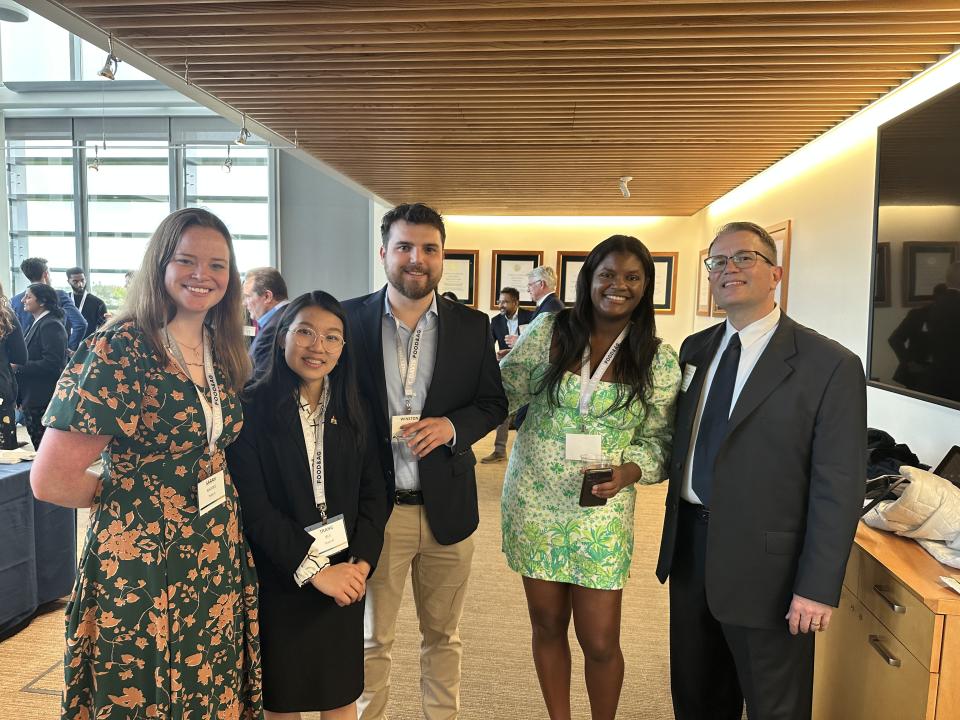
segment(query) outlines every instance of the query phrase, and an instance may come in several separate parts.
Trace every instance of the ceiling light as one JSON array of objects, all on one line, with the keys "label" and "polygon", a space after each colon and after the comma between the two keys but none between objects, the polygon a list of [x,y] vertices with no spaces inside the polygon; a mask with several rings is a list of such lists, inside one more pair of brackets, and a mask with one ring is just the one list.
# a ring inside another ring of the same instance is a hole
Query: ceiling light
[{"label": "ceiling light", "polygon": [[236,144],[241,145],[246,145],[251,135],[245,124],[245,113],[242,117],[242,126],[240,130],[239,134],[235,141]]},{"label": "ceiling light", "polygon": [[230,154],[231,146],[228,144],[226,148],[227,155],[221,167],[222,172],[229,174],[232,171],[233,161]]},{"label": "ceiling light", "polygon": [[112,35],[108,35],[108,56],[102,69],[96,74],[99,76],[109,80],[114,80],[118,68],[119,60],[113,52]]},{"label": "ceiling light", "polygon": [[28,16],[25,10],[9,0],[0,0],[0,21],[13,22],[24,22],[28,20]]},{"label": "ceiling light", "polygon": [[630,198],[631,194],[629,189],[627,185],[633,178],[632,176],[621,176],[619,179],[619,188],[624,198]]},{"label": "ceiling light", "polygon": [[100,163],[98,153],[98,146],[94,145],[94,158],[88,162],[87,166],[88,170],[93,171],[98,171],[100,167]]}]

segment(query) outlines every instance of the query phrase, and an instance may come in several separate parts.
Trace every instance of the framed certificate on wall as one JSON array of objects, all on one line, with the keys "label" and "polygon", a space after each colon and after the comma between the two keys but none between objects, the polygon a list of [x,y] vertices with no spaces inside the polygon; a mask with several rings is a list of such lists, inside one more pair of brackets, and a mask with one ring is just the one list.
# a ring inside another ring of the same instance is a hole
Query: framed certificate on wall
[{"label": "framed certificate on wall", "polygon": [[653,300],[654,312],[660,314],[674,314],[676,310],[676,282],[678,259],[678,252],[651,252],[655,270]]},{"label": "framed certificate on wall", "polygon": [[478,303],[478,295],[477,290],[479,277],[478,250],[466,250],[444,249],[444,261],[443,274],[438,287],[438,293],[451,292],[455,294],[459,303],[476,308]]},{"label": "framed certificate on wall", "polygon": [[697,295],[696,316],[707,317],[711,316],[712,300],[711,292],[709,282],[709,273],[705,265],[705,261],[708,255],[708,249],[703,249],[699,251],[697,291]]},{"label": "framed certificate on wall", "polygon": [[557,251],[557,295],[566,307],[572,307],[576,300],[576,286],[579,273],[588,254],[588,251]]},{"label": "framed certificate on wall", "polygon": [[504,287],[512,287],[518,290],[520,297],[520,306],[526,308],[534,308],[536,304],[527,289],[528,276],[531,271],[543,263],[543,251],[521,251],[493,250],[492,257],[491,290],[490,309],[499,309],[498,301],[500,289]]},{"label": "framed certificate on wall", "polygon": [[791,235],[791,221],[787,220],[765,228],[773,239],[777,249],[776,263],[783,268],[782,278],[775,292],[775,299],[782,312],[786,312],[787,306],[789,282]]}]

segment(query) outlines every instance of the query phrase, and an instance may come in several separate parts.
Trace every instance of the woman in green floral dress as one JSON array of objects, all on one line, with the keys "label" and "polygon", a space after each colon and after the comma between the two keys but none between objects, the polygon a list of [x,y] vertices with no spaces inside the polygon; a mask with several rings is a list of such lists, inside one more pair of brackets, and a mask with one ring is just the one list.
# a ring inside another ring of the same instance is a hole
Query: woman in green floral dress
[{"label": "woman in green floral dress", "polygon": [[[566,632],[572,615],[585,660],[585,675],[593,718],[615,718],[623,676],[623,658],[619,643],[621,591],[628,576],[633,548],[635,484],[660,483],[669,454],[675,401],[681,379],[676,352],[656,338],[653,307],[654,267],[650,253],[636,238],[614,235],[591,250],[578,277],[576,307],[554,314],[540,313],[500,365],[511,412],[529,402],[529,410],[516,440],[506,473],[502,498],[503,549],[510,567],[522,575],[533,631],[533,656],[550,718],[570,718],[570,650]],[[591,493],[605,505],[583,507],[579,504],[584,467],[583,454],[609,457],[613,465],[611,480],[594,486]]]},{"label": "woman in green floral dress", "polygon": [[[240,283],[229,233],[221,221],[205,210],[189,209],[170,214],[154,233],[130,291],[125,311],[110,326],[94,335],[77,351],[62,376],[44,420],[47,430],[30,476],[37,498],[70,507],[91,507],[91,520],[75,589],[68,608],[62,717],[71,719],[252,720],[262,718],[255,569],[242,533],[236,491],[226,470],[224,450],[242,427],[242,412],[236,394],[250,371],[241,336]],[[102,452],[103,470],[100,476],[86,469]]]}]

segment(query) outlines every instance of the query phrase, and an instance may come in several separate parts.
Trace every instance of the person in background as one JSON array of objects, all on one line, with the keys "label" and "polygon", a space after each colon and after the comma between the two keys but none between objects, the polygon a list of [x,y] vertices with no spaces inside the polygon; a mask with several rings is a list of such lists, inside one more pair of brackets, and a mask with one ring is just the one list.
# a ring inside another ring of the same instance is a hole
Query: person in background
[{"label": "person in background", "polygon": [[273,343],[282,309],[289,301],[286,283],[279,271],[271,267],[261,267],[248,270],[243,285],[243,303],[255,325],[256,333],[248,351],[253,363],[253,379],[255,380],[265,373],[273,350]]},{"label": "person in background", "polygon": [[[75,350],[86,336],[86,320],[76,307],[71,296],[63,290],[55,289],[59,304],[64,314],[64,321],[69,333],[67,347],[71,350]],[[52,285],[48,268],[47,260],[43,258],[28,258],[21,262],[20,269],[31,283],[43,283],[47,285]],[[28,332],[34,318],[23,306],[23,293],[19,293],[11,299],[11,304],[25,334]]]},{"label": "person in background", "polygon": [[[387,515],[386,490],[373,436],[356,386],[354,344],[348,336],[342,306],[326,292],[314,291],[295,298],[279,315],[267,373],[246,389],[244,406],[245,424],[237,441],[228,450],[228,461],[240,495],[246,533],[254,553],[260,582],[260,627],[263,662],[264,705],[267,719],[298,719],[301,712],[320,711],[323,719],[356,718],[355,702],[363,690],[363,620],[366,583],[379,558]],[[342,531],[343,546],[331,551],[310,533],[319,524]]]},{"label": "person in background", "polygon": [[[616,715],[624,674],[624,660],[620,645],[621,592],[629,575],[632,556],[636,485],[662,482],[670,448],[675,402],[681,380],[676,352],[656,336],[653,296],[655,267],[648,249],[636,238],[616,234],[595,246],[587,256],[577,282],[577,299],[574,308],[539,315],[501,362],[502,379],[512,408],[529,403],[528,416],[516,439],[505,476],[501,503],[502,545],[508,565],[522,576],[532,628],[533,657],[549,717],[570,719],[571,660],[568,633],[571,616],[584,657],[585,678],[593,720],[612,720]],[[583,492],[586,466],[595,462],[607,463],[606,479]]]},{"label": "person in background", "polygon": [[67,337],[63,322],[64,317],[56,291],[46,283],[33,283],[25,290],[22,297],[23,307],[31,316],[32,322],[24,337],[28,357],[24,364],[15,366],[19,397],[19,403],[25,425],[35,448],[39,448],[45,429],[42,423],[43,414],[53,395],[55,386],[66,363],[66,353]]},{"label": "person in background", "polygon": [[137,272],[133,270],[127,270],[124,275],[124,288],[128,290]]},{"label": "person in background", "polygon": [[79,267],[72,267],[65,272],[69,284],[73,290],[73,302],[86,321],[87,325],[85,338],[90,336],[97,330],[104,325],[107,315],[107,308],[102,299],[90,293],[87,289],[87,282],[84,270]]},{"label": "person in background", "polygon": [[[519,291],[512,287],[503,287],[499,296],[500,314],[491,319],[491,332],[493,336],[498,360],[500,360],[508,354],[519,336],[522,328],[526,327],[532,319],[534,313],[519,307]],[[493,453],[481,459],[481,463],[493,463],[503,461],[506,457],[506,448],[512,416],[508,416],[497,428]]]},{"label": "person in background", "polygon": [[807,720],[811,717],[815,633],[826,630],[840,598],[844,573],[862,507],[866,474],[866,389],[861,360],[846,348],[785,316],[774,299],[782,274],[774,240],[764,228],[751,222],[732,222],[719,229],[704,260],[714,302],[727,313],[725,321],[687,337],[680,350],[684,381],[678,404],[657,578],[669,584],[671,689],[676,720],[741,720],[745,700],[747,716],[761,720]]},{"label": "person in background", "polygon": [[[93,507],[75,590],[67,607],[62,710],[63,718],[222,718],[260,720],[262,716],[256,570],[244,536],[236,489],[226,464],[225,450],[241,430],[243,419],[238,394],[251,372],[242,337],[241,283],[229,231],[220,219],[202,208],[187,208],[168,215],[153,233],[122,312],[76,352],[43,419],[48,429],[31,471],[31,484],[37,499],[68,507]],[[87,469],[99,457],[103,462],[100,473]]]},{"label": "person in background", "polygon": [[19,448],[16,433],[15,409],[17,402],[17,385],[11,365],[24,365],[27,361],[27,352],[21,326],[14,314],[8,299],[0,284],[0,449],[9,450]]},{"label": "person in background", "polygon": [[537,306],[533,316],[534,317],[546,312],[554,313],[564,309],[564,304],[556,295],[557,276],[553,268],[546,266],[540,266],[529,272],[527,289]]}]

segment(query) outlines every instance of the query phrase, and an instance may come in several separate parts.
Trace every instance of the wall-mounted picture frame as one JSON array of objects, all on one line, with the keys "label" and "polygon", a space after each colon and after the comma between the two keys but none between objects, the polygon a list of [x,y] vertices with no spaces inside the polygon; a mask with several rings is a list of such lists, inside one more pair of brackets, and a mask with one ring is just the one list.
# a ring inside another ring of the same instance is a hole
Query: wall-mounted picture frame
[{"label": "wall-mounted picture frame", "polygon": [[933,301],[935,286],[945,283],[947,271],[951,264],[960,258],[960,242],[907,241],[903,243],[904,261],[904,291],[903,306],[919,306]]},{"label": "wall-mounted picture frame", "polygon": [[653,297],[654,310],[656,314],[676,314],[676,298],[677,286],[676,282],[679,252],[651,252],[655,270],[655,279]]},{"label": "wall-mounted picture frame", "polygon": [[479,250],[444,249],[444,265],[442,278],[438,286],[438,293],[453,292],[460,303],[476,309],[478,305],[479,263]]},{"label": "wall-mounted picture frame", "polygon": [[712,297],[709,282],[709,273],[704,263],[708,255],[708,249],[701,249],[699,255],[697,281],[696,315],[702,317],[711,317]]},{"label": "wall-mounted picture frame", "polygon": [[775,299],[782,312],[787,312],[790,267],[791,234],[792,221],[788,219],[765,228],[772,237],[777,248],[777,256],[776,261],[783,269],[782,279],[775,292]]},{"label": "wall-mounted picture frame", "polygon": [[877,243],[875,259],[873,305],[877,307],[889,307],[891,303],[891,254],[889,242]]},{"label": "wall-mounted picture frame", "polygon": [[557,295],[566,307],[572,307],[576,300],[576,285],[580,270],[589,251],[577,251],[558,251],[556,268],[558,277]]},{"label": "wall-mounted picture frame", "polygon": [[499,308],[498,301],[501,287],[513,287],[517,289],[520,295],[520,306],[526,308],[534,308],[536,304],[527,289],[527,276],[535,268],[543,264],[543,251],[528,251],[492,250],[492,259],[490,309],[495,310]]}]

